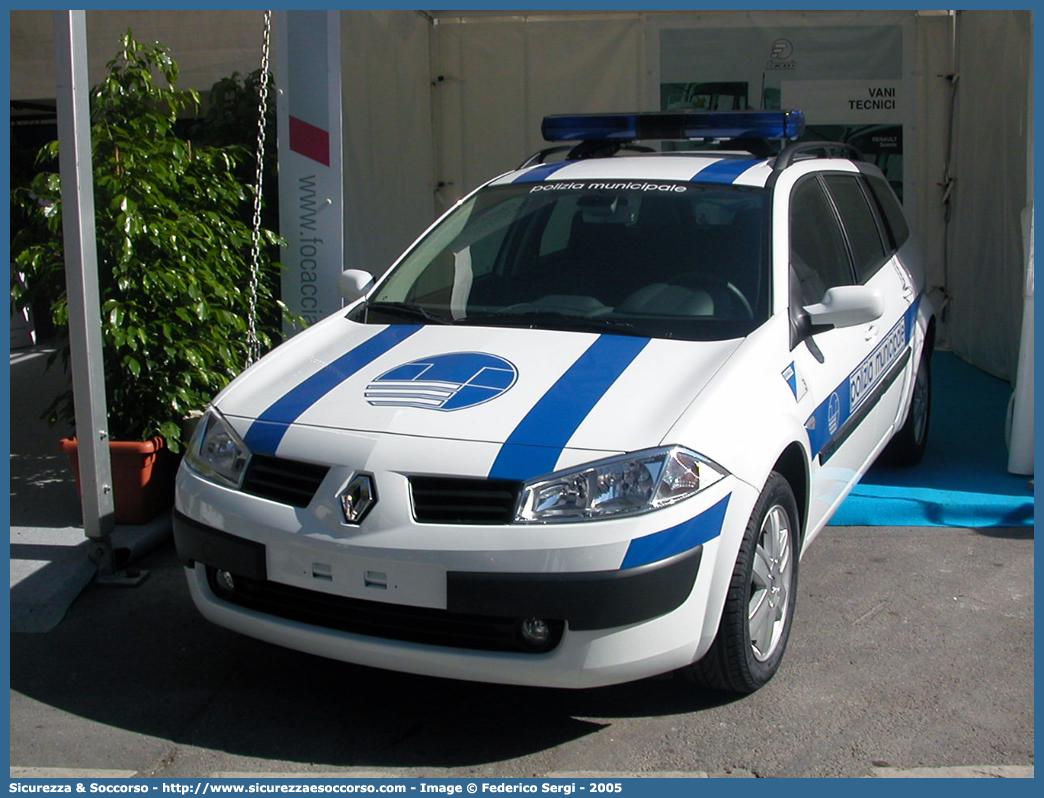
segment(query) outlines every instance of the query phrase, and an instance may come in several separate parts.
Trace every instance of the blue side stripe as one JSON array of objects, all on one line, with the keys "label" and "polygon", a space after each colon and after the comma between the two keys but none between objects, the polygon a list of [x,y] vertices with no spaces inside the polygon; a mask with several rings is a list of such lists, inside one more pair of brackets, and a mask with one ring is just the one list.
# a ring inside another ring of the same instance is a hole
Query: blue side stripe
[{"label": "blue side stripe", "polygon": [[517,426],[504,443],[489,473],[489,477],[496,479],[526,480],[552,472],[563,449],[590,412],[649,342],[647,338],[601,335],[534,406]]},{"label": "blue side stripe", "polygon": [[[813,457],[817,457],[835,436],[858,408],[852,401],[852,379],[855,372],[851,372],[815,410],[806,422],[806,428]],[[905,312],[901,322],[897,322],[890,332],[882,337],[885,341],[900,324],[904,325],[905,346],[909,346],[913,337],[921,296],[917,296]],[[899,361],[902,353],[898,353],[877,371],[875,385],[884,377],[890,367]]]},{"label": "blue side stripe", "polygon": [[691,519],[675,527],[632,540],[620,569],[632,568],[663,560],[690,550],[720,535],[731,493],[707,510]]},{"label": "blue side stripe", "polygon": [[290,425],[328,393],[361,369],[421,329],[420,325],[392,325],[347,352],[290,390],[263,412],[252,424],[243,438],[251,452],[273,455]]},{"label": "blue side stripe", "polygon": [[538,165],[511,182],[518,183],[541,182],[555,172],[574,162],[563,161],[561,162],[551,163]]},{"label": "blue side stripe", "polygon": [[723,159],[705,168],[697,173],[690,179],[696,182],[707,182],[729,184],[733,183],[740,175],[761,162],[753,159]]}]

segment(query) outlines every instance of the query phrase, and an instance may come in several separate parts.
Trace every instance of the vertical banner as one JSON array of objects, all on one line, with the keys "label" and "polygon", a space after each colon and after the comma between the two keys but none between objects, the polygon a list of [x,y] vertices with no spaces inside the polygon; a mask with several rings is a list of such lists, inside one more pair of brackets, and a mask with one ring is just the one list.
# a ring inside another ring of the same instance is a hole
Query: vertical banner
[{"label": "vertical banner", "polygon": [[343,306],[336,283],[343,266],[343,206],[340,11],[275,11],[277,112],[280,212],[280,233],[288,243],[282,257],[285,268],[281,285],[281,298],[293,312],[312,324]]}]

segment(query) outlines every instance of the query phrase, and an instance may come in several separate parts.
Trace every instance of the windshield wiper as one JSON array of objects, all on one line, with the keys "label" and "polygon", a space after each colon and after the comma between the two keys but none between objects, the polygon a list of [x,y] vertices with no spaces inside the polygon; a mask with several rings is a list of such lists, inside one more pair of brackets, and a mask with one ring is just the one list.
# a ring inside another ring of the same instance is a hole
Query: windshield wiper
[{"label": "windshield wiper", "polygon": [[454,320],[436,313],[421,306],[403,302],[373,302],[366,305],[366,317],[368,318],[369,312],[373,311],[414,319],[418,319],[438,324],[453,324]]},{"label": "windshield wiper", "polygon": [[609,317],[597,317],[579,316],[547,310],[531,310],[495,314],[467,318],[463,323],[479,326],[518,326],[528,328],[538,328],[561,329],[569,331],[582,331],[611,332],[626,335],[644,336],[643,332],[639,331],[633,323]]}]

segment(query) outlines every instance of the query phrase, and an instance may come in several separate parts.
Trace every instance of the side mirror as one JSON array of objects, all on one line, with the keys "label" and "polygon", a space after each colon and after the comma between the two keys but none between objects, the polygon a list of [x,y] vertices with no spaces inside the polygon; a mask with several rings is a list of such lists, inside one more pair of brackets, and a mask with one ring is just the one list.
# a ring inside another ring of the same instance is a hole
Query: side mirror
[{"label": "side mirror", "polygon": [[338,280],[339,292],[344,299],[350,303],[355,301],[362,297],[374,285],[374,278],[370,273],[363,270],[349,269],[340,274]]},{"label": "side mirror", "polygon": [[884,302],[878,291],[866,286],[857,285],[853,286],[839,286],[828,289],[823,296],[821,303],[804,307],[810,324],[813,329],[825,327],[843,328],[871,322],[879,318],[884,313]]}]

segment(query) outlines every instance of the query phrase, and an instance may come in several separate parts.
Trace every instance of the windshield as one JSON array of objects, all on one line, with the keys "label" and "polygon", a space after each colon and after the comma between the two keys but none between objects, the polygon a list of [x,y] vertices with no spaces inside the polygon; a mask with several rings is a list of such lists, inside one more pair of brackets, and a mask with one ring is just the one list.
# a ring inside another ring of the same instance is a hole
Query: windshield
[{"label": "windshield", "polygon": [[613,332],[651,337],[708,340],[742,337],[762,323],[768,316],[768,192],[764,189],[679,182],[590,181],[513,184],[482,189],[441,221],[399,264],[352,317],[372,323],[444,323],[481,326],[516,326]]}]

